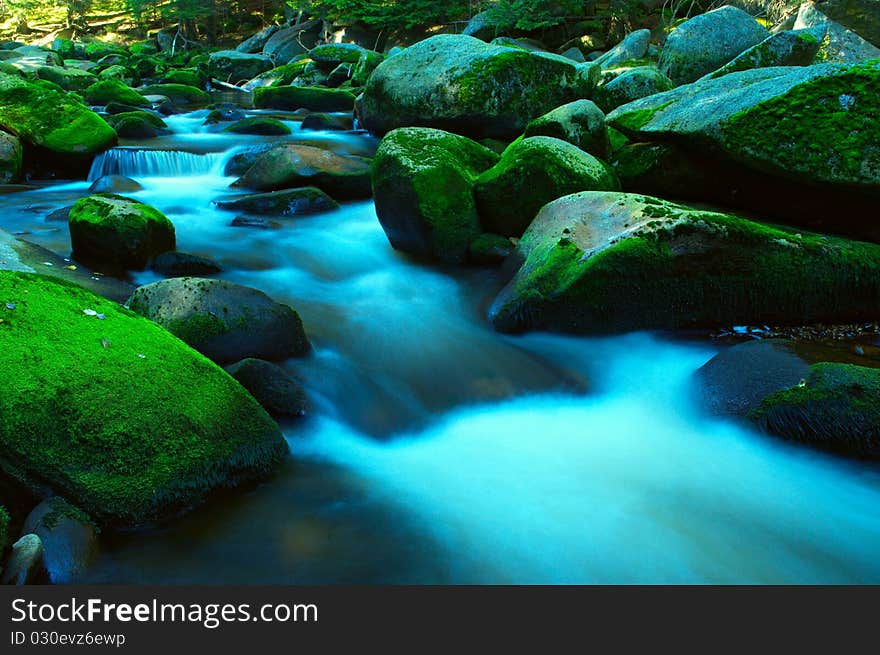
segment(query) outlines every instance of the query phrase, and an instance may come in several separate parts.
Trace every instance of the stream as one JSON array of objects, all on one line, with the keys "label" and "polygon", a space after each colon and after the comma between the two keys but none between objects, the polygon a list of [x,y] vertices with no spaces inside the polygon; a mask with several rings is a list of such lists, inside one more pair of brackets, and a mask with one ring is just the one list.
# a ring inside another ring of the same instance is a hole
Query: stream
[{"label": "stream", "polygon": [[[224,268],[218,277],[260,289],[299,311],[315,350],[308,358],[285,361],[283,367],[304,384],[312,405],[307,417],[281,423],[293,457],[275,477],[255,487],[220,497],[178,521],[138,532],[106,536],[100,555],[80,583],[207,583],[880,583],[880,470],[774,441],[735,425],[703,417],[690,400],[690,376],[722,347],[705,341],[642,333],[608,338],[576,338],[536,334],[514,338],[495,333],[485,320],[486,308],[504,281],[499,272],[487,269],[440,269],[415,262],[390,248],[370,202],[345,203],[335,212],[279,220],[278,230],[230,227],[234,214],[214,208],[212,201],[237,194],[223,173],[228,158],[248,145],[289,140],[364,156],[375,150],[376,140],[361,132],[304,132],[290,119],[291,137],[265,137],[217,134],[202,127],[206,110],[167,118],[172,135],[141,143],[127,142],[96,160],[91,177],[111,172],[135,178],[145,189],[126,194],[161,209],[176,226],[178,250],[212,258]],[[88,193],[89,182],[54,181],[34,190],[4,195],[0,227],[66,256],[71,252],[66,224],[45,217]],[[139,285],[160,279],[150,271],[133,275]]]}]

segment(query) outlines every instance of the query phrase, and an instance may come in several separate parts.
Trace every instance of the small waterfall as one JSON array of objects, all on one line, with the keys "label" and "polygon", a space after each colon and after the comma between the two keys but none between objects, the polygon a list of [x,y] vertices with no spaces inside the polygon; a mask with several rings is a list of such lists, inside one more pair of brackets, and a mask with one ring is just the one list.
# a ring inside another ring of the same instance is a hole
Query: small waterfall
[{"label": "small waterfall", "polygon": [[222,167],[230,153],[213,153],[199,154],[174,150],[158,150],[118,147],[102,153],[95,158],[88,176],[90,182],[106,175],[121,175],[134,178],[145,177],[174,177],[195,176],[222,173]]}]

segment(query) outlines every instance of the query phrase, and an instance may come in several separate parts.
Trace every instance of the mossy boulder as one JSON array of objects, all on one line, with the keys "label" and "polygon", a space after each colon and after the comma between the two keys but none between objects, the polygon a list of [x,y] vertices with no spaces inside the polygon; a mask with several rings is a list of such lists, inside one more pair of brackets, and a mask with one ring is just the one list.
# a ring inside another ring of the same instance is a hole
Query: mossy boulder
[{"label": "mossy boulder", "polygon": [[158,95],[167,97],[174,105],[193,106],[203,106],[211,103],[211,97],[208,93],[197,87],[184,84],[177,84],[163,83],[146,86],[140,89],[141,93],[145,95]]},{"label": "mossy boulder", "polygon": [[614,47],[595,59],[595,63],[603,68],[612,68],[620,65],[627,61],[638,60],[645,57],[650,44],[651,32],[647,29],[640,29],[629,34],[619,43]]},{"label": "mossy boulder", "polygon": [[84,45],[79,44],[68,38],[57,38],[52,41],[51,47],[63,60],[74,59],[80,59],[86,56]]},{"label": "mossy boulder", "polygon": [[655,65],[634,67],[627,70],[605,84],[599,86],[594,97],[597,105],[605,112],[609,112],[620,106],[642,98],[673,89],[675,85],[671,80],[660,72]]},{"label": "mossy boulder", "polygon": [[615,191],[621,188],[612,169],[603,162],[566,141],[540,135],[516,141],[504,151],[499,162],[476,178],[474,193],[481,222],[486,231],[509,237],[520,237],[541,208],[550,201],[580,191]]},{"label": "mossy boulder", "polygon": [[233,84],[251,79],[273,68],[273,62],[269,57],[258,54],[251,54],[230,50],[224,50],[211,53],[208,59],[207,70],[209,75]]},{"label": "mossy boulder", "polygon": [[254,92],[254,107],[261,108],[289,110],[304,109],[321,112],[344,112],[354,110],[355,96],[344,90],[314,87],[278,86],[257,88]]},{"label": "mossy boulder", "polygon": [[251,393],[264,409],[274,416],[300,416],[305,413],[307,404],[306,394],[300,384],[278,365],[261,359],[248,358],[227,367],[229,374]]},{"label": "mossy boulder", "polygon": [[686,84],[692,82],[724,65],[748,49],[762,42],[769,36],[769,32],[750,15],[741,9],[727,5],[720,8],[694,17],[677,26],[669,35],[662,49],[659,62],[659,69],[676,84]]},{"label": "mossy boulder", "polygon": [[[819,5],[813,2],[803,2],[799,8],[794,23],[795,29],[808,28],[818,28],[823,30],[824,34],[817,58],[824,62],[851,63],[859,63],[880,58],[880,50],[877,46],[880,41],[871,42],[860,35],[830,17],[821,11]],[[878,13],[876,5],[869,10],[874,14]],[[852,6],[861,0],[847,0]]]},{"label": "mossy boulder", "polygon": [[772,35],[760,43],[745,51],[717,70],[709,74],[708,78],[715,78],[734,72],[759,68],[785,66],[805,66],[813,63],[820,48],[824,34],[824,30],[820,28],[810,28],[797,30],[786,30]]},{"label": "mossy boulder", "polygon": [[19,180],[21,175],[22,165],[22,145],[19,138],[11,134],[0,131],[0,184],[8,184]]},{"label": "mossy boulder", "polygon": [[96,62],[109,55],[115,54],[127,57],[130,55],[124,46],[98,41],[94,41],[86,44],[84,52],[88,59]]},{"label": "mossy boulder", "polygon": [[446,262],[460,263],[466,260],[470,244],[482,231],[474,197],[473,188],[477,177],[498,162],[498,154],[464,137],[430,128],[400,128],[389,133],[382,139],[373,162],[372,183],[377,216],[392,246],[401,251]]},{"label": "mossy boulder", "polygon": [[248,91],[252,91],[256,88],[270,86],[285,86],[290,84],[301,75],[304,71],[312,62],[307,58],[303,58],[271,69],[255,77],[241,87]]},{"label": "mossy boulder", "polygon": [[130,86],[139,83],[140,78],[137,72],[122,65],[115,65],[101,70],[97,75],[98,79],[103,80],[118,80]]},{"label": "mossy boulder", "polygon": [[280,190],[266,193],[245,195],[229,200],[217,201],[215,206],[224,210],[261,215],[286,216],[298,216],[324,212],[333,210],[339,207],[338,203],[320,189],[313,187],[303,187],[292,189]]},{"label": "mossy boulder", "polygon": [[31,146],[48,153],[53,159],[44,164],[63,171],[78,170],[87,165],[94,155],[116,144],[116,134],[107,123],[72,95],[28,82],[19,77],[0,73],[0,127],[18,136],[26,146]]},{"label": "mossy boulder", "polygon": [[153,138],[168,132],[167,125],[163,120],[154,114],[144,111],[124,112],[111,115],[107,118],[107,122],[114,128],[120,137],[139,139]]},{"label": "mossy boulder", "polygon": [[358,114],[365,128],[380,137],[396,127],[415,126],[432,127],[476,138],[514,138],[520,134],[528,122],[565,103],[589,97],[595,84],[598,67],[577,64],[563,57],[486,44],[472,37],[461,35],[438,35],[411,46],[395,56],[385,59],[373,72],[358,103]]},{"label": "mossy boulder", "polygon": [[274,147],[257,155],[248,169],[232,186],[261,192],[305,186],[316,186],[337,199],[370,198],[370,160],[360,157],[343,155],[312,146],[289,144]]},{"label": "mossy boulder", "polygon": [[174,69],[167,72],[162,78],[161,83],[166,84],[180,84],[203,89],[205,81],[204,76],[196,69],[190,68],[188,69]]},{"label": "mossy boulder", "polygon": [[608,132],[605,122],[605,115],[597,105],[589,100],[579,100],[559,107],[529,122],[524,131],[524,137],[545,136],[564,140],[601,159],[606,159],[611,151]]},{"label": "mossy boulder", "polygon": [[384,54],[368,50],[364,50],[360,53],[358,61],[354,65],[351,78],[353,85],[361,87],[365,86],[373,72],[385,58]]},{"label": "mossy boulder", "polygon": [[93,73],[75,68],[67,68],[56,66],[44,66],[37,69],[37,75],[39,79],[51,81],[57,84],[66,91],[82,92],[97,81],[97,77]]},{"label": "mossy boulder", "polygon": [[523,265],[493,303],[490,314],[496,328],[503,331],[547,330],[577,333],[609,333],[643,329],[704,328],[734,325],[802,325],[821,322],[842,323],[876,320],[880,298],[880,246],[756,223],[736,216],[694,209],[644,195],[584,191],[547,204],[519,241],[517,254]]},{"label": "mossy boulder", "polygon": [[250,118],[244,118],[234,122],[222,130],[228,132],[242,134],[265,135],[287,135],[291,134],[291,129],[280,120],[269,117],[254,117]]},{"label": "mossy boulder", "polygon": [[[827,64],[804,67],[781,67],[747,70],[705,80],[624,105],[608,115],[608,123],[636,141],[675,142],[703,155],[721,157],[729,163],[761,174],[752,180],[758,183],[771,176],[798,186],[803,195],[815,190],[819,196],[837,191],[837,212],[830,211],[822,224],[833,231],[848,218],[841,202],[862,203],[866,209],[875,205],[880,188],[880,126],[875,118],[880,112],[880,62],[859,65]],[[850,219],[867,225],[874,222],[868,213],[857,214]]]},{"label": "mossy boulder", "polygon": [[353,118],[349,116],[344,116],[332,115],[324,113],[311,113],[302,120],[301,127],[302,130],[344,131],[353,129]]},{"label": "mossy boulder", "polygon": [[276,302],[260,291],[221,280],[202,278],[184,277],[164,280],[138,288],[129,300],[128,305],[133,311],[154,321],[212,360],[222,363],[230,363],[249,357],[272,360],[304,355],[309,352],[310,346],[298,314],[291,307]]},{"label": "mossy boulder", "polygon": [[168,218],[158,210],[144,203],[114,194],[101,193],[82,198],[75,203],[69,214],[69,226],[74,257],[90,264],[109,266],[112,271],[144,268],[152,257],[175,248],[175,230]]},{"label": "mossy boulder", "polygon": [[265,476],[287,455],[287,447],[276,425],[243,388],[219,368],[155,324],[77,286],[26,273],[0,272],[0,298],[4,300],[0,330],[0,364],[7,373],[0,384],[0,468],[3,474],[30,489],[44,494],[49,490],[65,497],[101,524],[128,526],[174,515],[203,501],[210,492]]},{"label": "mossy boulder", "polygon": [[122,80],[112,78],[98,81],[87,88],[83,95],[85,101],[90,104],[103,106],[113,102],[140,107],[149,106],[150,102],[140,93],[131,88]]},{"label": "mossy boulder", "polygon": [[316,65],[320,69],[328,74],[342,64],[357,64],[361,57],[366,50],[360,46],[354,43],[328,43],[321,44],[309,51],[308,56]]}]

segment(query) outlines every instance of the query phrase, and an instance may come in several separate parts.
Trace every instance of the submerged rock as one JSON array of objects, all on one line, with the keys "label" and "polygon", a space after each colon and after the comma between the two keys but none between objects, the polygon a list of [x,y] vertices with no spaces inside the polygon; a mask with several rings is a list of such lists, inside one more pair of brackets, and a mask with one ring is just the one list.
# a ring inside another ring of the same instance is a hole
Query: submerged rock
[{"label": "submerged rock", "polygon": [[273,363],[260,359],[248,358],[227,367],[227,372],[248,390],[267,412],[275,416],[300,416],[305,413],[307,405],[306,395],[300,384],[286,373],[284,369]]},{"label": "submerged rock", "polygon": [[358,115],[366,129],[380,137],[397,127],[416,126],[437,128],[477,138],[512,138],[520,134],[529,121],[565,103],[589,97],[596,82],[598,66],[585,64],[577,65],[564,57],[486,44],[472,37],[461,35],[438,35],[411,46],[399,54],[388,58],[375,69],[358,104]]},{"label": "submerged rock", "polygon": [[258,194],[252,194],[215,202],[218,208],[231,211],[243,211],[253,214],[283,216],[298,216],[330,211],[338,208],[339,204],[321,190],[314,187],[304,187]]},{"label": "submerged rock", "polygon": [[474,198],[473,187],[477,176],[498,162],[498,156],[490,150],[464,137],[429,128],[401,128],[386,135],[380,144],[374,160],[372,182],[377,215],[392,247],[405,252],[446,262],[460,263],[466,259],[471,242],[482,232]]},{"label": "submerged rock", "polygon": [[[90,193],[113,193],[132,192],[142,190],[143,186],[135,180],[121,175],[104,175],[93,182],[88,189]],[[67,220],[66,214],[64,219]]]},{"label": "submerged rock", "polygon": [[311,349],[298,314],[290,307],[276,302],[258,290],[216,279],[184,277],[164,280],[137,288],[127,304],[135,312],[151,319],[212,360],[222,363],[234,362],[248,357],[275,360],[304,355]]},{"label": "submerged rock", "polygon": [[200,276],[209,275],[220,272],[222,268],[218,263],[205,257],[177,251],[167,251],[154,258],[150,269],[167,277]]},{"label": "submerged rock", "polygon": [[559,199],[545,206],[520,240],[516,253],[523,265],[493,303],[489,316],[497,329],[504,331],[546,330],[577,333],[610,333],[643,329],[700,328],[733,325],[800,325],[819,322],[842,323],[876,319],[880,292],[880,246],[760,224],[732,215],[699,210],[642,195],[600,192],[583,192]]},{"label": "submerged rock", "polygon": [[163,213],[150,206],[135,200],[114,194],[103,193],[82,198],[74,204],[69,213],[69,225],[74,256],[88,263],[107,265],[116,270],[142,270],[152,257],[175,248],[175,228]]},{"label": "submerged rock", "polygon": [[155,324],[81,288],[32,274],[0,272],[0,298],[16,307],[0,306],[0,369],[9,372],[0,385],[0,467],[4,475],[31,490],[44,494],[47,488],[69,500],[101,524],[128,526],[174,515],[203,501],[211,491],[262,477],[274,469],[288,452],[276,424],[248,394],[219,368]]},{"label": "submerged rock", "polygon": [[481,222],[486,231],[509,237],[520,237],[541,208],[550,201],[578,191],[616,191],[621,187],[612,169],[604,163],[570,143],[549,137],[539,136],[517,141],[505,150],[497,164],[480,175],[475,182],[474,191]]}]

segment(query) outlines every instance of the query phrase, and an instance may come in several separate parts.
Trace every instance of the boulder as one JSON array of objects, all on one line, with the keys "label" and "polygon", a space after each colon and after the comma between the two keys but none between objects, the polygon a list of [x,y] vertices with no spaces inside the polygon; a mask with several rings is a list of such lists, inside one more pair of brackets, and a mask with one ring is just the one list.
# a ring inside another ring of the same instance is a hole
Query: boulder
[{"label": "boulder", "polygon": [[0,468],[5,476],[33,492],[45,495],[48,489],[75,504],[101,525],[130,526],[173,516],[203,501],[212,491],[261,478],[276,468],[289,450],[275,423],[241,386],[219,368],[155,324],[77,286],[26,273],[0,272],[0,297],[10,304],[2,306],[0,366],[9,373],[0,384]]},{"label": "boulder", "polygon": [[119,137],[141,139],[153,138],[162,134],[168,134],[167,124],[160,118],[154,114],[144,111],[118,113],[108,117],[107,121],[116,131]]},{"label": "boulder", "polygon": [[275,302],[261,291],[221,280],[202,278],[184,277],[164,280],[140,287],[132,295],[128,303],[131,310],[152,320],[212,360],[222,363],[234,362],[249,357],[276,360],[308,354],[310,346],[298,314],[289,306]]},{"label": "boulder", "polygon": [[618,107],[638,99],[673,89],[675,84],[654,66],[639,66],[628,69],[605,84],[599,86],[594,97],[597,105],[605,112],[609,112]]},{"label": "boulder", "polygon": [[629,34],[619,43],[613,48],[609,50],[595,60],[595,63],[604,68],[611,68],[632,60],[639,60],[645,57],[650,43],[651,30],[645,29],[640,29]]},{"label": "boulder", "polygon": [[65,90],[81,93],[97,81],[97,77],[93,73],[75,68],[66,68],[58,66],[44,66],[37,69],[37,75],[39,79],[53,82]]},{"label": "boulder", "polygon": [[268,191],[314,185],[337,199],[370,198],[370,160],[360,157],[342,155],[316,147],[294,144],[275,146],[267,151],[257,155],[252,165],[232,186],[257,191]]},{"label": "boulder", "polygon": [[[133,71],[124,66],[112,66],[100,71],[96,77],[100,80],[118,80],[130,86],[131,85],[139,83],[140,79],[136,71]],[[108,103],[112,105],[117,103]]]},{"label": "boulder", "polygon": [[280,120],[269,117],[252,117],[238,120],[223,129],[224,132],[243,134],[264,135],[287,135],[291,134],[291,129]]},{"label": "boulder", "polygon": [[120,79],[105,79],[97,82],[88,87],[83,94],[84,100],[91,105],[99,105],[103,106],[113,102],[140,107],[150,106],[150,102],[140,93],[131,88]]},{"label": "boulder", "polygon": [[323,21],[315,20],[278,30],[267,40],[262,52],[277,64],[288,63],[294,56],[307,52],[317,45],[323,26]]},{"label": "boulder", "polygon": [[825,34],[819,54],[820,59],[827,62],[850,63],[857,63],[880,58],[880,50],[877,46],[880,42],[871,43],[852,31],[833,20],[819,10],[813,2],[804,2],[800,8],[794,25],[795,29],[808,28],[820,28],[825,30]]},{"label": "boulder", "polygon": [[113,271],[144,268],[152,257],[175,248],[175,228],[163,213],[148,205],[116,194],[102,193],[82,198],[75,203],[69,214],[69,225],[74,257],[88,263],[111,267]]},{"label": "boulder", "polygon": [[609,333],[647,329],[702,328],[736,325],[802,325],[821,322],[844,323],[876,319],[880,292],[880,246],[756,223],[736,216],[695,209],[646,196],[603,192],[584,192],[564,197],[545,206],[520,239],[516,255],[523,265],[493,303],[489,314],[496,329],[508,332],[543,330],[578,333]]},{"label": "boulder", "polygon": [[298,216],[324,212],[333,210],[339,207],[338,203],[318,188],[312,187],[304,187],[264,193],[240,196],[230,200],[216,201],[216,206],[220,209],[231,211],[262,215],[283,216]]},{"label": "boulder", "polygon": [[167,251],[154,258],[150,269],[160,274],[167,277],[202,276],[218,273],[222,270],[221,266],[212,260],[207,258],[177,251]]},{"label": "boulder", "polygon": [[43,583],[46,577],[46,573],[43,563],[43,548],[40,538],[34,534],[26,534],[13,544],[12,550],[0,579],[0,583],[19,586]]},{"label": "boulder", "polygon": [[339,131],[353,130],[353,121],[351,117],[345,117],[335,116],[324,113],[312,113],[305,117],[301,124],[301,130],[308,130]]},{"label": "boulder", "polygon": [[495,266],[499,265],[509,256],[514,252],[515,247],[511,240],[500,235],[485,233],[475,238],[469,245],[468,252],[468,260],[472,263],[478,265],[490,265]]},{"label": "boulder", "polygon": [[497,164],[480,175],[475,181],[474,194],[482,226],[486,231],[508,237],[520,237],[542,207],[550,201],[580,191],[617,191],[620,186],[615,174],[606,164],[568,142],[550,137],[538,136],[517,141],[505,150]]},{"label": "boulder", "polygon": [[497,13],[490,9],[473,15],[468,22],[462,32],[463,35],[470,36],[487,42],[497,37],[500,23]]},{"label": "boulder", "polygon": [[659,69],[676,84],[688,84],[717,69],[750,48],[765,40],[770,34],[752,16],[740,9],[727,5],[692,18],[677,26],[669,35],[660,54]]},{"label": "boulder", "polygon": [[97,41],[93,41],[85,45],[85,54],[88,59],[96,62],[109,55],[115,54],[127,57],[129,53],[123,46],[111,43]]},{"label": "boulder", "polygon": [[9,184],[17,181],[20,179],[22,167],[22,145],[20,139],[14,135],[0,131],[0,184]]},{"label": "boulder", "polygon": [[300,384],[286,373],[284,369],[273,363],[260,359],[248,358],[227,367],[227,372],[252,394],[262,407],[273,416],[300,416],[306,413],[307,402],[306,395]]},{"label": "boulder", "polygon": [[262,87],[254,90],[254,107],[259,108],[290,110],[304,109],[320,112],[349,112],[354,109],[355,101],[355,96],[344,90],[315,87],[276,86],[278,87]]},{"label": "boulder", "polygon": [[267,56],[256,54],[249,54],[234,50],[224,50],[215,52],[209,55],[207,70],[209,75],[229,83],[235,84],[239,82],[249,80],[273,68],[273,61]]},{"label": "boulder", "polygon": [[87,515],[58,496],[54,496],[41,502],[25,519],[23,530],[24,534],[34,534],[39,537],[43,547],[43,565],[52,584],[68,584],[74,581],[86,568],[97,553],[98,545],[98,530]]},{"label": "boulder", "polygon": [[365,50],[360,53],[359,59],[353,69],[351,79],[353,85],[359,87],[365,86],[373,72],[385,58],[384,54],[379,53],[369,50]]},{"label": "boulder", "polygon": [[318,45],[309,51],[308,56],[317,66],[321,70],[328,74],[335,69],[341,64],[357,64],[365,50],[357,44],[351,43],[327,43]]},{"label": "boulder", "polygon": [[429,128],[401,128],[386,135],[380,144],[373,163],[372,182],[377,216],[392,246],[401,251],[446,262],[460,263],[466,260],[470,244],[482,232],[473,193],[473,187],[477,177],[498,161],[498,156],[490,150],[464,137]]},{"label": "boulder", "polygon": [[196,69],[174,69],[167,72],[162,78],[161,84],[177,84],[204,89],[205,85],[205,78],[203,74]]},{"label": "boulder", "polygon": [[273,24],[261,30],[239,44],[235,49],[239,52],[251,54],[260,53],[270,38],[280,29],[278,25]]},{"label": "boulder", "polygon": [[475,38],[461,35],[438,35],[411,46],[399,54],[386,59],[374,70],[358,103],[358,117],[365,128],[380,137],[396,127],[417,126],[438,128],[476,138],[514,138],[520,134],[528,122],[563,104],[590,96],[597,80],[599,67],[592,64],[578,64],[557,55],[534,53],[502,46],[489,45]]},{"label": "boulder", "polygon": [[88,191],[93,194],[100,193],[122,193],[138,191],[143,189],[142,185],[133,179],[119,175],[104,175],[93,182]]},{"label": "boulder", "polygon": [[591,100],[579,100],[559,107],[529,122],[524,131],[524,137],[546,136],[564,140],[601,159],[610,157],[610,142],[604,114]]},{"label": "boulder", "polygon": [[876,46],[880,46],[880,11],[878,11],[877,0],[816,0],[813,4],[822,13],[832,20],[840,24],[847,29],[852,31]]},{"label": "boulder", "polygon": [[716,78],[733,72],[758,68],[785,66],[806,66],[813,63],[819,50],[824,34],[824,27],[795,30],[786,30],[772,35],[759,44],[745,51],[716,71],[708,75],[709,78]]},{"label": "boulder", "polygon": [[252,91],[258,88],[272,86],[272,87],[289,85],[300,76],[311,63],[311,60],[304,58],[293,62],[276,67],[257,76],[243,85],[242,88],[246,91]]},{"label": "boulder", "polygon": [[206,105],[211,103],[211,96],[206,92],[197,87],[181,84],[167,84],[163,83],[146,86],[140,90],[145,95],[156,95],[168,97],[174,105],[191,106],[199,106]]}]

